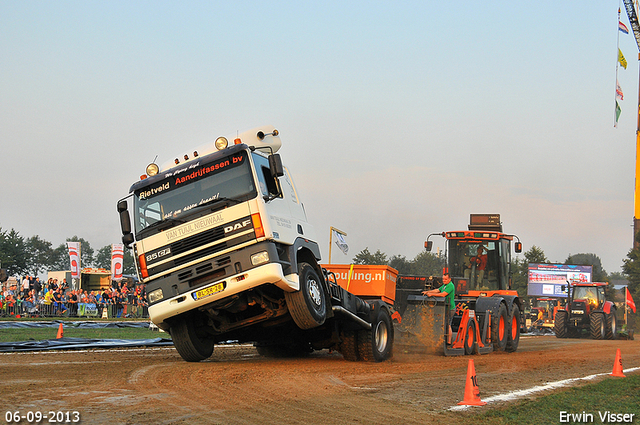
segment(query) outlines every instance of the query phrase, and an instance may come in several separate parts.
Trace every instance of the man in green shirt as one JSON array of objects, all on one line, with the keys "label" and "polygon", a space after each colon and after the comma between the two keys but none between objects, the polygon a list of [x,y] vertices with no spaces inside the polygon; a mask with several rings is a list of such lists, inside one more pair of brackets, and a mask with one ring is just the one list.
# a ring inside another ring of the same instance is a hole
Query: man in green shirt
[{"label": "man in green shirt", "polygon": [[423,292],[423,295],[429,296],[440,297],[446,297],[445,302],[449,307],[448,333],[447,338],[447,344],[451,345],[452,332],[452,328],[451,326],[456,307],[455,306],[454,298],[455,292],[455,287],[448,273],[444,273],[442,279],[443,285],[438,288]]}]

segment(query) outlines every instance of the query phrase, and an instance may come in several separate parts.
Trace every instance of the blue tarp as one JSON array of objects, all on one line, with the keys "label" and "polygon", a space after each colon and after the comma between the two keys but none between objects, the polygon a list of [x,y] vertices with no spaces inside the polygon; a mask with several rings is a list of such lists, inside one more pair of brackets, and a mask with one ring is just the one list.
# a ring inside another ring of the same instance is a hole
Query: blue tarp
[{"label": "blue tarp", "polygon": [[161,338],[138,340],[100,339],[76,338],[62,337],[64,338],[36,341],[8,342],[0,343],[0,352],[19,352],[30,351],[82,349],[96,349],[100,348],[105,349],[110,348],[164,346],[172,346],[173,342],[169,339]]},{"label": "blue tarp", "polygon": [[39,322],[25,321],[20,322],[14,321],[0,321],[0,329],[38,328],[58,328],[60,323],[65,327],[97,329],[102,328],[121,328],[134,327],[149,328],[150,324],[148,321],[138,322],[118,322],[120,321],[106,322],[78,321],[67,321],[55,320],[53,321],[37,321]]}]

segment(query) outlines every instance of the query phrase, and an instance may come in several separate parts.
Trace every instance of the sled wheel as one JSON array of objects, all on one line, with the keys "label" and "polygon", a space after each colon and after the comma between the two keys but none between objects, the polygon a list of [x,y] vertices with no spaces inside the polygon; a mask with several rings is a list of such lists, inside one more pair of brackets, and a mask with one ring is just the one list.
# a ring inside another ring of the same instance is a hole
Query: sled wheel
[{"label": "sled wheel", "polygon": [[476,325],[474,320],[469,320],[467,324],[465,335],[464,346],[464,350],[466,355],[474,354],[477,350],[476,349],[477,342],[476,341]]},{"label": "sled wheel", "polygon": [[324,289],[321,281],[313,267],[307,263],[300,263],[299,268],[300,290],[293,292],[285,292],[285,300],[292,318],[299,328],[304,329],[309,329],[317,327],[323,324],[326,318],[326,299]]}]

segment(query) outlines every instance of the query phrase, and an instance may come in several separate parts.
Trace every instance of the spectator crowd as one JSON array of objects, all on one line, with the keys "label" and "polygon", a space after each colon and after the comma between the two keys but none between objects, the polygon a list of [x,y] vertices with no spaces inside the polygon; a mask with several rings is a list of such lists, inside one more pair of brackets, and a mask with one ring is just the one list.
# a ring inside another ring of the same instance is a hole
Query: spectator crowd
[{"label": "spectator crowd", "polygon": [[108,317],[148,317],[146,294],[143,285],[132,285],[124,280],[119,282],[113,281],[110,287],[97,291],[89,291],[70,288],[65,278],[60,283],[57,279],[51,278],[42,283],[39,278],[27,275],[21,281],[14,278],[2,283],[0,294],[0,316],[49,317],[63,316],[72,317],[102,317],[106,308]]}]

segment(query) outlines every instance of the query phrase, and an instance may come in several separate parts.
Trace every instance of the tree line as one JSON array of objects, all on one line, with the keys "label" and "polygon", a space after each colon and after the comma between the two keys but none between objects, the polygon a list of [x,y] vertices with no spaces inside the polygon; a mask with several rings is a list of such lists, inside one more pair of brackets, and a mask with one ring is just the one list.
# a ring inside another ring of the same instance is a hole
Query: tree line
[{"label": "tree line", "polygon": [[[90,243],[84,239],[75,235],[56,247],[49,241],[42,239],[38,235],[25,238],[14,229],[4,231],[0,226],[0,268],[5,269],[8,276],[32,275],[37,276],[48,271],[70,270],[70,260],[66,242],[81,242],[81,267],[95,267],[110,270],[111,266],[111,245],[107,245],[96,251],[92,248]],[[123,274],[135,274],[134,260],[130,250],[125,249],[123,269]]]}]

